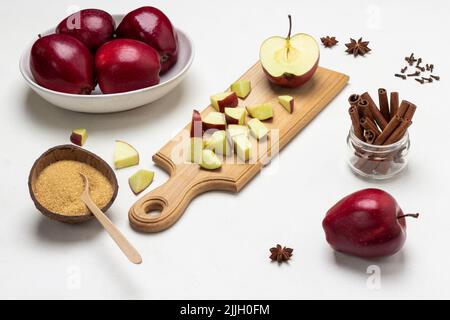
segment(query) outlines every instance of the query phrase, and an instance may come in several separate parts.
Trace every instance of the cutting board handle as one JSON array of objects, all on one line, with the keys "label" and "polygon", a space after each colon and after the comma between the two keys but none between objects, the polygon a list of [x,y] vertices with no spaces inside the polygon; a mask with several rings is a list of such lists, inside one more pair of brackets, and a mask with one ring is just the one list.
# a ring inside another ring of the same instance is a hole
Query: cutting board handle
[{"label": "cutting board handle", "polygon": [[235,181],[223,176],[219,170],[214,176],[209,172],[199,169],[197,164],[175,166],[172,161],[161,154],[156,154],[153,158],[155,163],[167,171],[170,175],[169,180],[165,183],[144,196],[140,199],[130,208],[129,215],[129,219],[132,227],[138,231],[147,232],[159,232],[165,230],[173,225],[182,215],[193,198],[202,193],[213,190],[221,190],[237,192],[237,186]]}]

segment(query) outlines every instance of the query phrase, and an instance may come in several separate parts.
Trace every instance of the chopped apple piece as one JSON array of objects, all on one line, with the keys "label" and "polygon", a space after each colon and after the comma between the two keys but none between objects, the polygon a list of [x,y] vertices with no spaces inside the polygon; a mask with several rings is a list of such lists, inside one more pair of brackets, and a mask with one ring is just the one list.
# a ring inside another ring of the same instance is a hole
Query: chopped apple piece
[{"label": "chopped apple piece", "polygon": [[196,110],[193,110],[193,112],[191,124],[191,129],[190,134],[191,138],[198,137],[200,137],[200,139],[203,135],[203,124],[200,112]]},{"label": "chopped apple piece", "polygon": [[238,157],[244,161],[248,161],[250,158],[250,156],[252,145],[250,141],[247,136],[243,135],[238,135],[233,138],[233,139],[235,151]]},{"label": "chopped apple piece", "polygon": [[210,138],[206,140],[205,145],[205,149],[208,149],[213,151],[217,154],[225,155],[229,155],[231,152],[229,144],[226,137],[226,133],[223,129],[219,131],[215,131]]},{"label": "chopped apple piece", "polygon": [[207,149],[202,151],[202,161],[200,162],[200,166],[205,169],[210,170],[214,170],[219,168],[223,165],[221,161],[212,150]]},{"label": "chopped apple piece", "polygon": [[189,142],[189,146],[188,151],[189,149],[188,157],[188,161],[193,163],[197,163],[197,164],[201,162],[203,147],[203,139],[200,137],[192,137]]},{"label": "chopped apple piece", "polygon": [[247,113],[246,109],[242,107],[237,107],[233,108],[225,108],[225,112],[226,122],[229,124],[233,124],[244,125]]},{"label": "chopped apple piece", "polygon": [[71,135],[70,137],[70,141],[74,144],[79,146],[83,146],[84,145],[86,141],[88,136],[87,134],[87,130],[83,128],[78,128],[73,130]]},{"label": "chopped apple piece", "polygon": [[248,138],[249,134],[249,130],[247,126],[239,125],[229,125],[227,130],[228,134],[228,135],[232,141],[233,141],[235,137],[239,136],[243,136],[247,138]]},{"label": "chopped apple piece", "polygon": [[256,105],[251,106],[247,106],[247,110],[249,113],[251,117],[256,118],[260,120],[265,120],[269,119],[273,117],[273,111],[272,104],[268,103]]},{"label": "chopped apple piece", "polygon": [[281,95],[283,96],[279,96],[278,99],[279,103],[290,113],[292,113],[294,109],[294,99],[292,96],[286,95]]},{"label": "chopped apple piece", "polygon": [[114,159],[114,165],[116,169],[119,169],[132,166],[139,164],[139,155],[135,148],[129,144],[123,141],[117,140],[115,144]]},{"label": "chopped apple piece", "polygon": [[260,120],[255,118],[256,119],[252,119],[248,122],[248,126],[250,129],[250,134],[258,140],[262,139],[263,138],[268,135],[269,130]]},{"label": "chopped apple piece", "polygon": [[203,121],[203,125],[205,130],[214,129],[221,130],[225,130],[226,128],[226,121],[225,116],[223,113],[217,112],[209,112]]},{"label": "chopped apple piece", "polygon": [[136,195],[140,193],[148,187],[152,182],[154,177],[154,173],[153,171],[145,170],[141,169],[131,176],[128,181],[131,189]]},{"label": "chopped apple piece", "polygon": [[239,80],[232,84],[230,88],[232,90],[231,91],[235,92],[238,97],[244,99],[248,96],[251,91],[251,82],[247,80]]},{"label": "chopped apple piece", "polygon": [[236,93],[232,91],[228,91],[230,92],[225,92],[216,94],[210,97],[211,104],[218,112],[222,112],[223,113],[225,108],[230,107],[236,107],[238,104],[238,99]]}]

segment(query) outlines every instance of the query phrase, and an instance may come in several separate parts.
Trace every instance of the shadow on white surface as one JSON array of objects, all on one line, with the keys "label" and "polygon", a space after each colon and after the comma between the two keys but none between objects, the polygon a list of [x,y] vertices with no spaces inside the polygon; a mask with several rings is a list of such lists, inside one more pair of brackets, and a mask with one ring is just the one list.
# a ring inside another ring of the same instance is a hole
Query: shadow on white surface
[{"label": "shadow on white surface", "polygon": [[381,267],[381,272],[383,277],[388,277],[403,273],[407,262],[407,260],[404,249],[396,254],[390,257],[373,259],[364,259],[351,256],[337,252],[334,252],[334,259],[335,263],[338,267],[346,269],[354,273],[361,274],[365,274],[368,267],[373,265]]},{"label": "shadow on white surface", "polygon": [[180,102],[183,98],[185,91],[185,84],[181,82],[172,92],[160,99],[150,104],[132,110],[121,112],[106,114],[85,114],[61,109],[51,104],[40,97],[29,88],[26,92],[24,102],[26,115],[32,118],[33,122],[39,124],[44,127],[55,127],[65,129],[70,128],[74,122],[82,122],[86,128],[95,128],[96,131],[114,131],[136,127],[148,126],[152,123],[158,122],[162,117],[170,117],[170,114],[177,111],[182,105]]}]

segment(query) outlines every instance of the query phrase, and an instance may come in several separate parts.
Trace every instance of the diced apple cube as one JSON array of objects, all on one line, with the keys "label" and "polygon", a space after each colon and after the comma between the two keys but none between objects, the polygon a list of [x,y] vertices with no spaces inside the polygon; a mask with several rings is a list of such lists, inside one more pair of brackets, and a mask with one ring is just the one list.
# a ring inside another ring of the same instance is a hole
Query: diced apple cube
[{"label": "diced apple cube", "polygon": [[70,141],[74,144],[79,146],[83,146],[84,145],[86,141],[88,136],[87,131],[85,128],[78,128],[73,130],[71,135],[70,137]]},{"label": "diced apple cube", "polygon": [[199,164],[201,162],[203,147],[203,139],[200,137],[194,137],[190,139],[188,149],[188,154],[187,160],[190,162]]},{"label": "diced apple cube", "polygon": [[216,94],[210,97],[211,105],[217,110],[215,111],[221,112],[223,113],[225,108],[230,107],[236,107],[238,104],[238,99],[236,93],[232,91],[228,92],[225,92]]},{"label": "diced apple cube", "polygon": [[256,119],[252,119],[248,122],[248,126],[250,129],[250,134],[258,140],[259,140],[265,137],[269,133],[269,129],[258,119],[254,118]]},{"label": "diced apple cube", "polygon": [[230,88],[233,92],[235,92],[238,97],[244,99],[248,96],[251,91],[251,82],[247,80],[239,80],[232,84]]},{"label": "diced apple cube", "polygon": [[233,138],[233,139],[235,151],[237,155],[240,159],[244,161],[248,161],[250,158],[251,151],[252,147],[252,145],[250,141],[247,136],[243,135],[238,135]]},{"label": "diced apple cube", "polygon": [[273,117],[273,109],[272,104],[268,103],[256,105],[251,106],[247,106],[247,110],[249,113],[251,117],[256,118],[260,120],[265,120],[269,119]]},{"label": "diced apple cube", "polygon": [[205,130],[214,129],[221,130],[225,130],[226,128],[226,121],[225,116],[223,113],[217,112],[211,112],[206,115],[206,116],[203,121],[203,125]]},{"label": "diced apple cube", "polygon": [[225,108],[225,114],[226,120],[228,124],[233,124],[244,125],[247,113],[246,109],[243,107],[237,107],[233,108]]},{"label": "diced apple cube", "polygon": [[229,144],[226,137],[226,133],[223,129],[219,131],[215,131],[210,138],[206,140],[205,145],[205,149],[208,149],[213,151],[217,154],[225,155],[229,155],[231,152]]},{"label": "diced apple cube", "polygon": [[132,166],[139,164],[139,155],[135,148],[129,144],[125,142],[117,140],[115,144],[114,159],[114,165],[116,169],[119,169]]},{"label": "diced apple cube", "polygon": [[202,161],[200,162],[200,166],[205,169],[210,170],[215,170],[221,167],[222,166],[222,162],[221,161],[212,150],[206,149],[202,151]]},{"label": "diced apple cube", "polygon": [[278,99],[279,103],[290,113],[292,113],[294,109],[294,99],[292,96],[286,95],[281,95],[283,96],[279,96]]},{"label": "diced apple cube", "polygon": [[130,187],[135,194],[139,194],[140,193],[148,187],[152,182],[154,177],[154,173],[153,171],[145,170],[141,169],[134,174],[128,179]]}]

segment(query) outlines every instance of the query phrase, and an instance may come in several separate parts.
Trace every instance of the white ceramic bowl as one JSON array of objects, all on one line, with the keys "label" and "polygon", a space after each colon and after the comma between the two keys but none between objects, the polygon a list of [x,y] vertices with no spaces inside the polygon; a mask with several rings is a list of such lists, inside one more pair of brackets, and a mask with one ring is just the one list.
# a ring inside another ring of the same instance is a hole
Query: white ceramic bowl
[{"label": "white ceramic bowl", "polygon": [[[62,108],[78,112],[93,113],[108,113],[124,111],[148,104],[164,96],[177,86],[184,78],[193,61],[194,55],[194,50],[192,42],[185,33],[177,29],[179,44],[179,55],[177,63],[166,73],[161,76],[161,82],[154,86],[138,90],[123,93],[111,94],[102,94],[97,86],[91,95],[80,95],[63,93],[47,89],[41,86],[35,82],[30,69],[30,52],[34,41],[27,47],[21,57],[19,67],[23,76],[30,88],[43,98],[52,104]],[[113,15],[117,26],[125,15]],[[41,33],[44,35],[54,33],[54,29]]]}]

